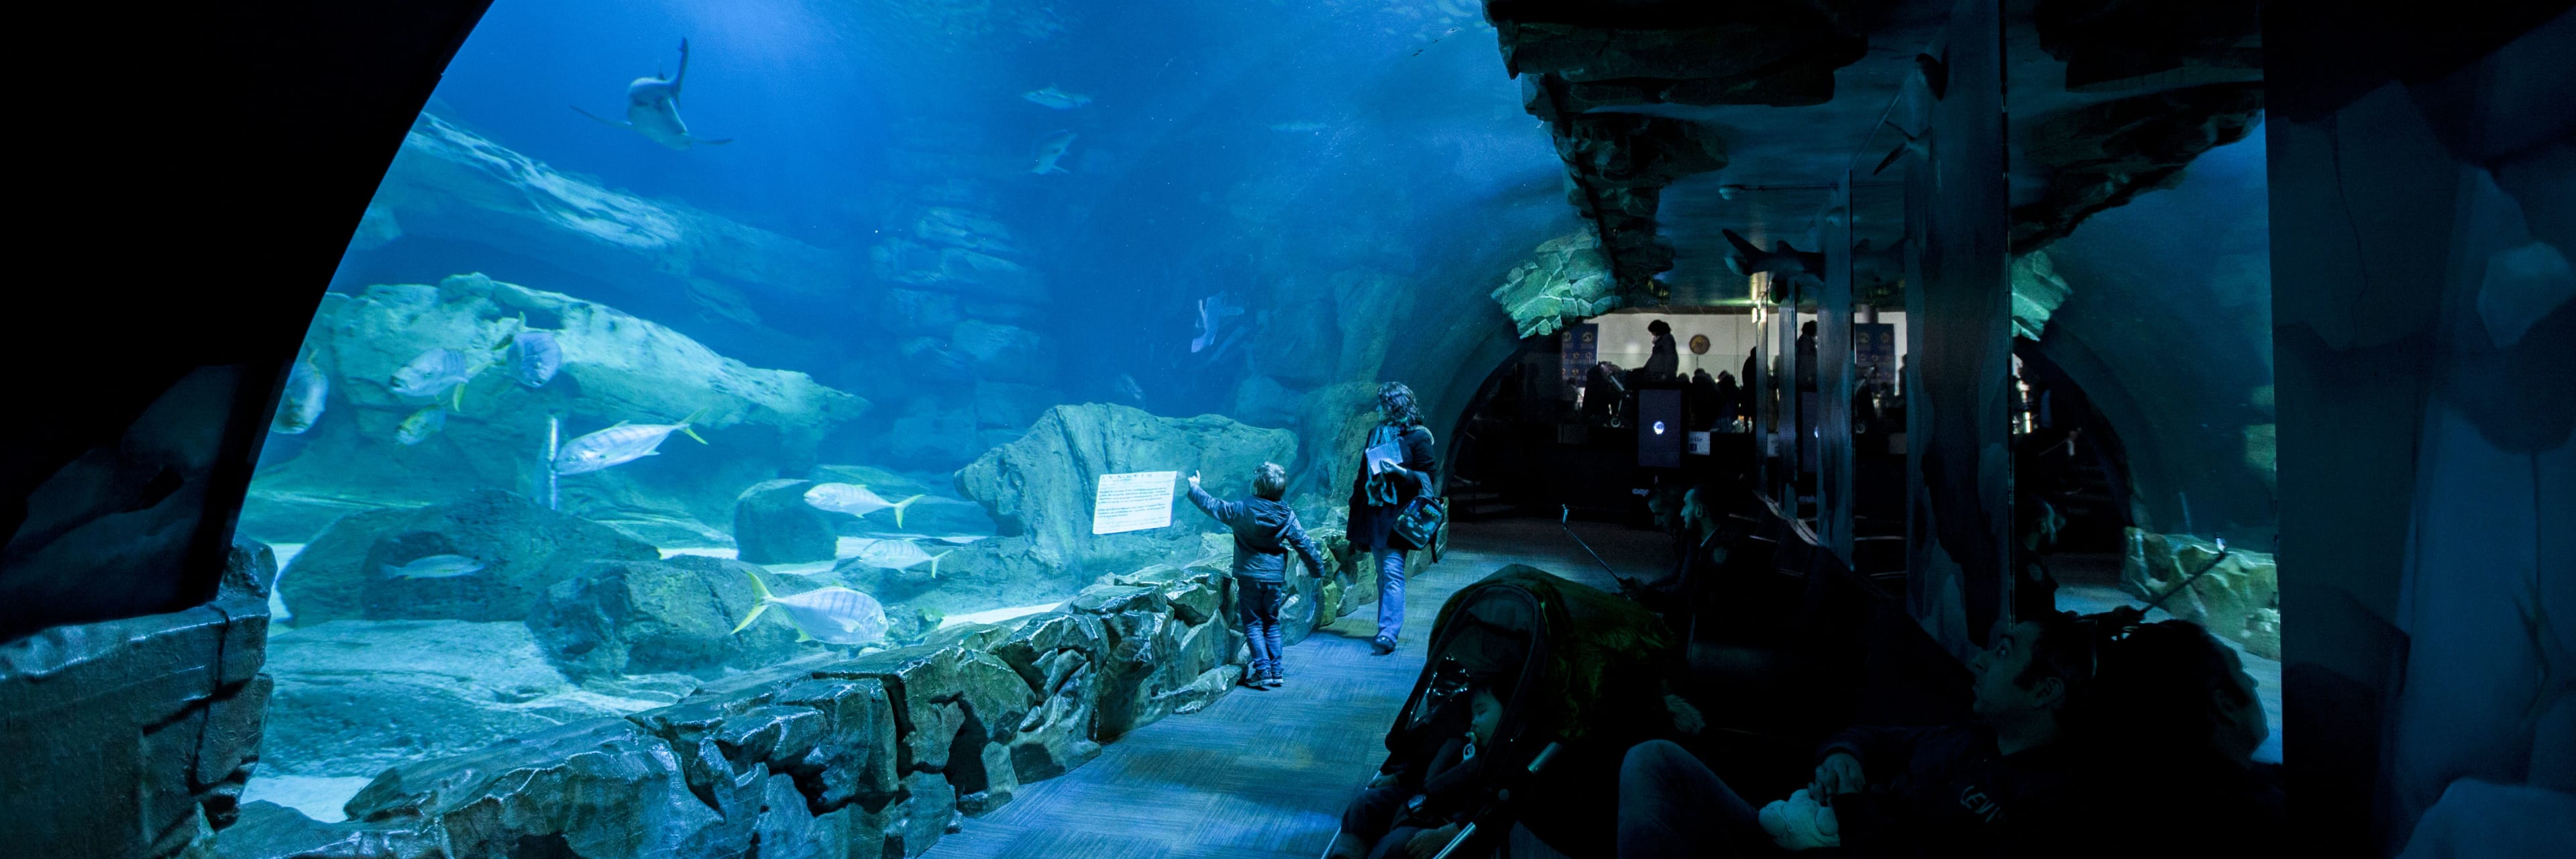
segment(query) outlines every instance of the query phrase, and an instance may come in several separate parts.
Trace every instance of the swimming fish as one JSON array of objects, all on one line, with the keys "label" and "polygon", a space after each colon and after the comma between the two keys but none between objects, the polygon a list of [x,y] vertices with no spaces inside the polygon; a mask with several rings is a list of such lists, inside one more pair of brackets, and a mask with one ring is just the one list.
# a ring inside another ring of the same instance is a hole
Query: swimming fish
[{"label": "swimming fish", "polygon": [[287,379],[278,410],[272,421],[272,431],[284,434],[302,434],[311,428],[325,409],[329,386],[328,377],[308,360],[299,360],[292,369]]},{"label": "swimming fish", "polygon": [[889,626],[881,603],[867,594],[844,587],[829,587],[806,591],[785,597],[776,597],[754,573],[746,569],[759,602],[731,632],[740,633],[772,605],[780,606],[800,633],[799,640],[819,640],[834,644],[857,645],[871,644],[882,640]]},{"label": "swimming fish", "polygon": [[1070,173],[1058,164],[1079,136],[1069,130],[1056,130],[1040,137],[1036,144],[1036,162],[1031,172],[1037,174]]},{"label": "swimming fish", "polygon": [[1784,241],[1775,241],[1775,250],[1766,252],[1755,246],[1739,234],[1729,229],[1721,232],[1737,251],[1725,260],[1729,268],[1738,274],[1748,276],[1756,272],[1768,272],[1785,277],[1804,275],[1822,276],[1824,269],[1824,254],[1798,251]]},{"label": "swimming fish", "polygon": [[522,385],[531,389],[542,387],[556,375],[562,363],[561,348],[551,333],[544,331],[522,331],[506,342],[511,375]]},{"label": "swimming fish", "polygon": [[1068,110],[1086,106],[1092,102],[1092,98],[1086,95],[1064,92],[1053,84],[1043,89],[1023,93],[1021,97],[1032,103],[1058,110]]},{"label": "swimming fish", "polygon": [[1928,141],[1924,140],[1924,135],[1910,134],[1892,121],[1885,121],[1885,125],[1902,136],[1903,141],[1883,159],[1873,171],[1873,175],[1884,171],[1906,155],[1911,154],[1928,161],[1931,155]]},{"label": "swimming fish", "polygon": [[1116,384],[1118,392],[1132,401],[1141,403],[1144,399],[1145,395],[1140,386],[1130,374],[1121,374]]},{"label": "swimming fish", "polygon": [[579,437],[562,446],[554,463],[554,470],[559,476],[597,471],[657,454],[659,445],[674,431],[683,433],[703,444],[708,443],[689,427],[698,414],[694,412],[679,423],[668,425],[630,424],[624,422]]},{"label": "swimming fish", "polygon": [[1300,133],[1320,131],[1331,127],[1327,124],[1322,122],[1300,121],[1273,124],[1266,127],[1271,131],[1287,133]]},{"label": "swimming fish", "polygon": [[1244,308],[1227,304],[1223,292],[1197,301],[1197,328],[1200,333],[1192,340],[1190,352],[1197,353],[1216,343],[1219,320],[1226,317],[1242,315]]},{"label": "swimming fish", "polygon": [[598,116],[576,106],[571,109],[604,124],[636,131],[646,138],[671,149],[686,151],[694,144],[715,145],[729,143],[732,139],[706,139],[692,136],[677,111],[689,55],[688,43],[684,38],[679,45],[680,60],[677,72],[667,79],[657,76],[636,79],[630,83],[627,93],[626,121],[617,121]]},{"label": "swimming fish", "polygon": [[842,483],[822,483],[811,488],[802,496],[805,502],[816,509],[862,516],[881,510],[893,510],[896,526],[902,529],[904,509],[926,496],[916,495],[899,502],[888,502],[864,486]]},{"label": "swimming fish", "polygon": [[440,554],[418,558],[401,566],[384,565],[382,569],[388,577],[403,579],[446,578],[468,575],[484,569],[487,565],[481,560],[461,555],[449,554]]},{"label": "swimming fish", "polygon": [[403,420],[397,427],[395,438],[398,443],[405,446],[415,445],[442,430],[446,420],[446,411],[442,406],[433,404],[418,411]]},{"label": "swimming fish", "polygon": [[944,551],[936,555],[931,555],[909,540],[897,539],[888,539],[867,543],[855,558],[861,565],[872,568],[899,570],[909,569],[926,561],[930,564],[930,575],[936,579],[939,558],[955,550]]},{"label": "swimming fish", "polygon": [[392,375],[392,391],[402,395],[436,397],[452,389],[456,392],[454,400],[460,411],[463,386],[479,372],[482,366],[470,364],[463,354],[443,347],[436,347],[422,353]]}]

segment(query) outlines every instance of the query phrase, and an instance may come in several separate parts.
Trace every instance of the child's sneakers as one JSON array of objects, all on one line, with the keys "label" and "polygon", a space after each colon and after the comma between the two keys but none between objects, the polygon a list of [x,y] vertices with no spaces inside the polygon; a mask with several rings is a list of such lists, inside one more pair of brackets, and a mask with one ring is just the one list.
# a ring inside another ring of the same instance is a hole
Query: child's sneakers
[{"label": "child's sneakers", "polygon": [[1281,688],[1284,684],[1284,672],[1277,665],[1270,666],[1261,681],[1263,688],[1272,689]]}]

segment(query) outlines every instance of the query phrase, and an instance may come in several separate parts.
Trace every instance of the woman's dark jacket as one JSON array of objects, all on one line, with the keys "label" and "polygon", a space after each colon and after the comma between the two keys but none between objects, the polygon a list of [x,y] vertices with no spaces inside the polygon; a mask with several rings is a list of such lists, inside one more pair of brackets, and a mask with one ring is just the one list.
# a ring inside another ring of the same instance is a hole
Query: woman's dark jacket
[{"label": "woman's dark jacket", "polygon": [[1402,465],[1419,480],[1413,483],[1397,480],[1397,504],[1383,507],[1370,505],[1365,501],[1368,478],[1366,440],[1359,455],[1360,463],[1349,498],[1349,518],[1347,535],[1354,552],[1364,552],[1377,547],[1389,547],[1388,537],[1403,506],[1429,487],[1435,475],[1436,464],[1433,458],[1433,436],[1427,428],[1417,425],[1404,429],[1401,436],[1403,452]]}]

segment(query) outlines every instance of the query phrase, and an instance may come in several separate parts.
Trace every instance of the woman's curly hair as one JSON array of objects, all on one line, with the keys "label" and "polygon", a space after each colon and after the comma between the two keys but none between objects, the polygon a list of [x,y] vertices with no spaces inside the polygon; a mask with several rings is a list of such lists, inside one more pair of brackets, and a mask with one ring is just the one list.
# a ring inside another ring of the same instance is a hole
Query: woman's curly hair
[{"label": "woman's curly hair", "polygon": [[1388,382],[1381,385],[1377,394],[1379,406],[1396,425],[1407,428],[1421,424],[1421,416],[1413,393],[1409,387],[1399,382]]}]

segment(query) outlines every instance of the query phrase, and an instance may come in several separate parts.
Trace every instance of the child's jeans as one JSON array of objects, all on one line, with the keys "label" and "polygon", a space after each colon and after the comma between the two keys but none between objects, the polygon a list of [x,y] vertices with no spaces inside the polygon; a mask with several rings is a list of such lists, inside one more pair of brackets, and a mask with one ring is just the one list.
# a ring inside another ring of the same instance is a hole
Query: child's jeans
[{"label": "child's jeans", "polygon": [[1284,602],[1284,584],[1238,577],[1236,581],[1238,594],[1238,613],[1247,637],[1251,654],[1250,670],[1254,677],[1266,676],[1273,672],[1282,672],[1280,617]]}]

